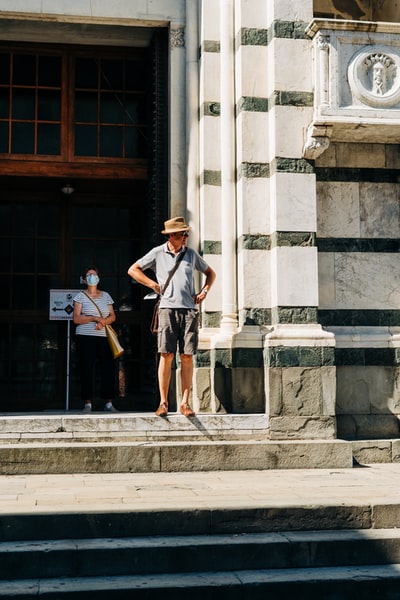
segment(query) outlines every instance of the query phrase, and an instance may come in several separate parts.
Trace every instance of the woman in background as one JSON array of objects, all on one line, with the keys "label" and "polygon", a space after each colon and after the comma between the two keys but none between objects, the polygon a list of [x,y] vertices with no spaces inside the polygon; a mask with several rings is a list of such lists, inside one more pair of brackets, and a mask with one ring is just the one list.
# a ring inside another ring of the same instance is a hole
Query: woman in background
[{"label": "woman in background", "polygon": [[84,406],[84,412],[92,412],[94,389],[94,372],[96,359],[99,358],[101,383],[100,392],[101,397],[104,402],[104,410],[108,412],[118,412],[112,404],[115,397],[116,383],[115,364],[106,335],[105,325],[113,323],[116,318],[113,306],[114,301],[108,293],[98,289],[100,275],[97,267],[89,267],[82,275],[82,279],[86,286],[86,290],[78,293],[74,299],[74,310],[73,321],[76,326],[76,339],[80,369],[81,395]]}]

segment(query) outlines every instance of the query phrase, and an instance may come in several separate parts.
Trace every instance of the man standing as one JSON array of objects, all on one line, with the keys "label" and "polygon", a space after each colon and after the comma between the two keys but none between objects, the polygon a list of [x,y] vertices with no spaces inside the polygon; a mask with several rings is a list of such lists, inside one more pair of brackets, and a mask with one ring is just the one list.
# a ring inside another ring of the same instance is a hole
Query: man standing
[{"label": "man standing", "polygon": [[[166,417],[168,413],[168,393],[171,376],[172,362],[177,350],[179,350],[181,362],[181,382],[182,392],[181,411],[184,416],[191,417],[196,415],[188,404],[193,375],[193,358],[198,346],[198,311],[196,305],[202,303],[215,280],[216,275],[214,271],[196,251],[186,246],[190,227],[187,226],[183,217],[176,217],[164,222],[164,229],[161,233],[167,235],[167,242],[152,249],[129,268],[128,274],[138,282],[148,287],[161,296],[157,342],[160,358],[158,372],[158,377],[160,396],[160,404],[155,414],[161,417]],[[204,274],[207,278],[199,293],[195,291],[194,274],[196,270]],[[155,271],[156,283],[143,272],[148,269]],[[174,268],[178,260],[179,263],[167,286],[165,287],[169,274]]]}]

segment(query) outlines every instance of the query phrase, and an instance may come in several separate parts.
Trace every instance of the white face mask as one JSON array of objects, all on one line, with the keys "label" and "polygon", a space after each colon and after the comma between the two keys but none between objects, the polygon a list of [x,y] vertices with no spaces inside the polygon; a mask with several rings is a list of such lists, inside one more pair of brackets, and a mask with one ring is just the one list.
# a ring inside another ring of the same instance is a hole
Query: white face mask
[{"label": "white face mask", "polygon": [[99,282],[99,278],[97,274],[91,273],[86,278],[87,283],[92,286],[96,286]]}]

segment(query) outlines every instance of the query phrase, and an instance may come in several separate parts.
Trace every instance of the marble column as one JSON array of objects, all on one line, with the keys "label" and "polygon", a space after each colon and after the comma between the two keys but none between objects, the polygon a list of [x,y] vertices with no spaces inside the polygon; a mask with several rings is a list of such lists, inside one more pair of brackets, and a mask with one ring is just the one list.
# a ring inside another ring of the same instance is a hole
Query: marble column
[{"label": "marble column", "polygon": [[184,215],[186,207],[186,184],[187,180],[186,163],[186,63],[185,31],[185,27],[181,24],[172,23],[170,30],[170,152],[171,156],[170,169],[170,217]]},{"label": "marble column", "polygon": [[222,259],[221,264],[222,290],[222,307],[221,332],[231,334],[235,333],[238,325],[237,303],[236,266],[236,186],[235,181],[236,159],[235,110],[235,90],[234,86],[235,70],[234,25],[234,5],[233,0],[220,0],[220,15],[221,47],[220,51],[221,71],[220,79],[221,84],[221,222]]},{"label": "marble column", "polygon": [[186,140],[187,170],[187,194],[186,211],[187,221],[191,226],[190,246],[199,250],[200,234],[199,187],[198,183],[199,177],[199,66],[198,58],[199,38],[199,13],[198,0],[186,0],[186,129],[187,133]]}]

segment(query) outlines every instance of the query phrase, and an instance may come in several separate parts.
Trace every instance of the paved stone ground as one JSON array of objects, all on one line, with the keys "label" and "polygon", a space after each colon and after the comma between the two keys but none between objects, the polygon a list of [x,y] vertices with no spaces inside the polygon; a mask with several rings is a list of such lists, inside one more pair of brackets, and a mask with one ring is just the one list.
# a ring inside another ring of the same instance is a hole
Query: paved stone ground
[{"label": "paved stone ground", "polygon": [[110,512],[144,510],[209,508],[214,509],[223,508],[286,507],[319,505],[400,504],[400,463],[366,465],[349,469],[336,469],[284,470],[177,473],[138,473],[0,476],[0,515],[72,512]]}]

